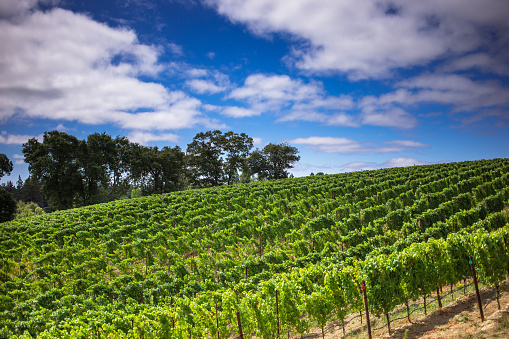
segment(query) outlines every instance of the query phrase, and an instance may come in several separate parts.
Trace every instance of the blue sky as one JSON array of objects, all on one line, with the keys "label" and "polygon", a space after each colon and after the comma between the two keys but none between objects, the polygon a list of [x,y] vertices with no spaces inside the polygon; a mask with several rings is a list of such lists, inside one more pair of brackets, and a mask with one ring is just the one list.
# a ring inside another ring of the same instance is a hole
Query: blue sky
[{"label": "blue sky", "polygon": [[505,0],[393,0],[342,1],[338,0],[113,0],[109,1],[77,0],[0,0],[0,153],[4,153],[16,164],[13,173],[1,181],[26,179],[28,171],[21,152],[22,144],[32,137],[40,138],[44,132],[56,129],[72,134],[81,139],[94,132],[126,136],[132,141],[151,146],[186,146],[197,132],[215,129],[247,134],[255,139],[255,146],[261,148],[268,143],[287,142],[300,149],[301,161],[291,172],[297,177],[319,172],[331,173],[399,166],[483,159],[509,156],[509,2]]}]

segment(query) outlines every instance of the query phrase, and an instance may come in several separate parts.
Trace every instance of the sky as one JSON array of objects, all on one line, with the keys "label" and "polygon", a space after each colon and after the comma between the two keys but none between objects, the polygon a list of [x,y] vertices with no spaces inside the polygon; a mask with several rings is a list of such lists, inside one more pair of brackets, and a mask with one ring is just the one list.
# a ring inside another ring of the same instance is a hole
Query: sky
[{"label": "sky", "polygon": [[297,177],[319,172],[332,173],[414,165],[509,157],[509,0],[368,0],[358,1],[334,0],[0,0],[0,151],[14,162],[14,171],[1,182],[29,177],[28,166],[23,162],[22,144],[34,137],[41,141],[44,131],[60,130],[82,139],[95,132],[128,137],[130,141],[149,146],[180,146],[184,151],[196,133],[217,129],[250,135],[259,149],[270,143],[287,143],[298,148],[302,159],[290,172]]}]

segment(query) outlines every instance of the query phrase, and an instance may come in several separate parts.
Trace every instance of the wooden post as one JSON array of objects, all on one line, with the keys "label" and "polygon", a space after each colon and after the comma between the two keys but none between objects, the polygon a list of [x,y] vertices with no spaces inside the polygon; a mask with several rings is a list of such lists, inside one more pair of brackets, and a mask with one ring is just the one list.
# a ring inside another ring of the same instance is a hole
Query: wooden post
[{"label": "wooden post", "polygon": [[[172,321],[173,329],[175,329],[175,321],[174,317],[172,317]],[[173,309],[173,297],[171,297],[171,306]]]},{"label": "wooden post", "polygon": [[473,257],[471,256],[469,256],[469,263],[474,281],[474,284],[476,292],[477,300],[481,317],[482,322],[484,322],[484,315],[482,305],[482,303],[478,287],[478,281],[477,283],[476,273],[473,261]]},{"label": "wooden post", "polygon": [[499,284],[496,284],[496,297],[498,305],[498,309],[500,310],[501,308],[499,297],[500,297],[499,288]]},{"label": "wooden post", "polygon": [[280,338],[280,326],[279,315],[278,298],[278,290],[276,290],[276,306],[277,324],[277,338]]},{"label": "wooden post", "polygon": [[363,279],[362,284],[362,288],[364,300],[364,304],[365,308],[367,322],[368,336],[369,339],[372,339],[370,321],[369,314],[369,310],[367,297],[366,290],[365,282]]},{"label": "wooden post", "polygon": [[219,323],[218,316],[218,312],[217,301],[216,299],[215,304],[216,317],[216,321],[217,335],[218,339],[220,339]]},{"label": "wooden post", "polygon": [[244,338],[243,335],[241,321],[240,317],[240,313],[238,310],[236,313],[238,325],[240,339],[243,339]]},{"label": "wooden post", "polygon": [[437,291],[436,289],[437,295],[437,297],[440,310],[442,308],[442,304],[441,299],[439,286],[437,284]]},{"label": "wooden post", "polygon": [[426,309],[426,294],[424,294],[424,315],[428,315],[428,313]]}]

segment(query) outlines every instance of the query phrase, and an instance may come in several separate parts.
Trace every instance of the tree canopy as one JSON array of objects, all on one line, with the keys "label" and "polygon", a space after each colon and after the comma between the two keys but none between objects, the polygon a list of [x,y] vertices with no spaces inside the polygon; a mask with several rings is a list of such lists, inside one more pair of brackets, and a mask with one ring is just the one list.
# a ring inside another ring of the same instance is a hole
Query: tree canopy
[{"label": "tree canopy", "polygon": [[[0,189],[0,222],[12,220],[16,210],[16,202],[13,197],[11,193],[4,189]],[[13,164],[8,158],[5,154],[0,154],[0,178],[7,174],[7,175],[11,173],[13,169]]]},{"label": "tree canopy", "polygon": [[277,179],[288,178],[289,173],[286,169],[293,168],[294,164],[300,160],[300,156],[298,156],[298,149],[287,144],[288,143],[276,144],[269,143],[261,151],[257,149],[252,153],[247,161],[252,174],[257,174],[259,179]]},{"label": "tree canopy", "polygon": [[8,158],[5,154],[0,154],[0,178],[4,176],[4,175],[8,175],[12,172],[13,168],[13,163]]},{"label": "tree canopy", "polygon": [[216,130],[197,134],[187,148],[186,161],[188,168],[188,176],[190,181],[194,186],[199,187],[217,186],[223,184],[233,184],[238,182],[240,177],[239,172],[246,166],[246,160],[253,145],[253,139],[244,133],[238,134],[231,131],[223,134],[220,130]]},{"label": "tree canopy", "polygon": [[[23,145],[23,153],[29,166],[30,178],[26,183],[40,185],[44,197],[52,209],[62,209],[93,204],[127,197],[133,192],[145,195],[170,192],[184,189],[228,185],[255,180],[279,179],[288,177],[288,170],[300,159],[297,148],[284,144],[268,144],[261,150],[251,151],[253,147],[253,139],[244,133],[238,134],[231,131],[224,133],[218,130],[197,133],[184,153],[180,147],[150,147],[131,142],[123,136],[114,138],[104,133],[92,133],[84,141],[64,132],[55,131],[45,132],[41,143],[35,137]],[[5,166],[5,171],[13,168]],[[22,199],[26,202],[34,200]]]}]

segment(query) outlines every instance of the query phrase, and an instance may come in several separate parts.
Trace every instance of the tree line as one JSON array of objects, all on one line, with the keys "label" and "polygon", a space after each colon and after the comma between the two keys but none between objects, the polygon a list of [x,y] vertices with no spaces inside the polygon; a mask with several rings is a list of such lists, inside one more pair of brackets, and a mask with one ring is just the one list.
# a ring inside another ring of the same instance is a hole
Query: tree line
[{"label": "tree line", "polygon": [[285,143],[267,145],[262,149],[253,149],[253,139],[244,133],[238,134],[230,131],[225,133],[217,130],[197,133],[184,152],[179,146],[158,148],[145,146],[131,142],[125,137],[112,137],[104,133],[92,133],[84,141],[64,132],[56,131],[44,132],[42,143],[33,137],[25,143],[22,150],[25,161],[29,166],[30,177],[25,181],[25,185],[35,185],[42,191],[44,201],[50,210],[57,210],[83,206],[141,195],[148,195],[188,189],[245,183],[252,181],[287,178],[289,174],[288,170],[299,160],[298,149]]}]

